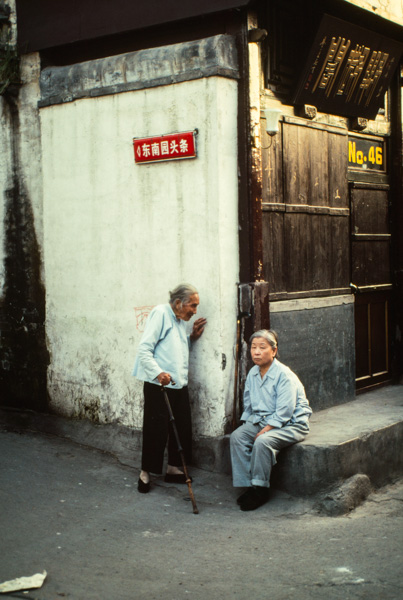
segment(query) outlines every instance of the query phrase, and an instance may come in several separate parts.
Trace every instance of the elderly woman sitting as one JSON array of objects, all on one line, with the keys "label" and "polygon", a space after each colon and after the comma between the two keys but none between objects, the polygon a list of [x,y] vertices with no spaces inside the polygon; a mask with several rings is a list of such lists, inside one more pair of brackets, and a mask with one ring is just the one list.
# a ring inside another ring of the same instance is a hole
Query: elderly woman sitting
[{"label": "elderly woman sitting", "polygon": [[246,381],[243,400],[244,410],[241,416],[242,425],[231,434],[230,444],[233,480],[234,487],[247,487],[246,491],[237,500],[241,510],[247,511],[256,509],[267,501],[270,476],[279,450],[304,439],[309,431],[309,419],[312,413],[302,384],[294,372],[277,359],[278,339],[276,332],[272,330],[259,330],[250,337],[252,361],[256,364],[249,372]]}]

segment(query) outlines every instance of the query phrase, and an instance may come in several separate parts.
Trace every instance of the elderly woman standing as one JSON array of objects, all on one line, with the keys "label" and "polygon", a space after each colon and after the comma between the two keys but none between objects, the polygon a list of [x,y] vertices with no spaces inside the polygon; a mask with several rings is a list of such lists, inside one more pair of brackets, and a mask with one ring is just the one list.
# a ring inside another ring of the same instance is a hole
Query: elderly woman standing
[{"label": "elderly woman standing", "polygon": [[198,339],[203,333],[206,319],[200,318],[195,321],[192,332],[188,337],[185,324],[196,314],[199,303],[199,295],[196,288],[188,284],[183,284],[176,287],[170,294],[169,304],[158,305],[150,312],[138,350],[133,375],[144,382],[144,410],[142,456],[142,468],[138,482],[138,492],[147,494],[150,489],[150,473],[162,474],[164,452],[168,440],[168,463],[165,481],[185,484],[186,479],[180,468],[181,459],[169,419],[168,413],[160,386],[165,386],[167,391],[186,462],[191,462],[192,435],[191,428],[191,419],[188,389],[189,350],[192,342]]},{"label": "elderly woman standing", "polygon": [[242,511],[248,511],[256,509],[267,501],[270,476],[272,468],[276,463],[276,456],[280,450],[305,438],[309,431],[309,419],[312,413],[302,384],[294,372],[277,359],[278,337],[274,330],[259,330],[250,337],[252,361],[256,364],[249,372],[246,380],[243,400],[244,410],[241,416],[242,425],[231,434],[230,445],[234,487],[247,487],[246,491],[236,500]]}]

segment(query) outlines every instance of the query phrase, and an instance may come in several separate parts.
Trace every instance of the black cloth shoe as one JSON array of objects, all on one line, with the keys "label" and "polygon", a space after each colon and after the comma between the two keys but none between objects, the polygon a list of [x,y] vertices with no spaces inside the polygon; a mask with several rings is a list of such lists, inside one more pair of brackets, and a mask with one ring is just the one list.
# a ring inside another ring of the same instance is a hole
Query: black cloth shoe
[{"label": "black cloth shoe", "polygon": [[[187,479],[184,473],[180,474],[168,474],[168,472],[165,476],[164,481],[170,483],[186,484]],[[191,482],[193,481],[192,477],[188,476]]]},{"label": "black cloth shoe", "polygon": [[269,489],[259,486],[255,487],[251,488],[251,492],[240,505],[240,509],[243,511],[249,511],[254,510],[258,508],[267,502],[269,495]]},{"label": "black cloth shoe", "polygon": [[240,505],[242,504],[244,500],[246,500],[248,496],[252,493],[253,489],[253,487],[249,487],[246,491],[239,496],[236,501],[238,505]]},{"label": "black cloth shoe", "polygon": [[139,492],[144,494],[149,492],[150,490],[150,481],[147,483],[146,483],[140,478],[139,477],[138,484],[138,490]]}]

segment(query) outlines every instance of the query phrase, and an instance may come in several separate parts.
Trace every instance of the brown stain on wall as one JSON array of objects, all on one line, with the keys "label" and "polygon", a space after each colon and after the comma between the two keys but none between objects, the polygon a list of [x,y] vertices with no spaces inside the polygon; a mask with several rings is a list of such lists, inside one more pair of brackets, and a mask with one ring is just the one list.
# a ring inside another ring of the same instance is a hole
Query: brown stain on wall
[{"label": "brown stain on wall", "polygon": [[46,375],[49,357],[46,345],[45,328],[45,290],[40,277],[41,256],[34,225],[34,216],[29,195],[23,183],[19,152],[20,136],[20,125],[17,93],[13,90],[11,94],[5,94],[3,103],[6,119],[8,120],[12,138],[12,172],[11,185],[5,192],[6,199],[4,229],[5,273],[4,295],[0,299],[0,405],[43,411],[48,407]]}]

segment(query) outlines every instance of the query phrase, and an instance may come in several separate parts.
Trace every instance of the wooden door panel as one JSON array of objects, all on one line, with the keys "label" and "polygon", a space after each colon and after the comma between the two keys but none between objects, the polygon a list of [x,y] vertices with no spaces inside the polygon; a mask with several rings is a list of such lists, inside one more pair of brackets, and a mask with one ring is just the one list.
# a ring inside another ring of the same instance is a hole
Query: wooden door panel
[{"label": "wooden door panel", "polygon": [[265,280],[270,282],[270,294],[282,292],[287,289],[287,276],[288,270],[285,261],[284,238],[284,212],[270,211],[263,210],[262,231],[264,243],[263,248],[263,270]]},{"label": "wooden door panel", "polygon": [[352,221],[352,232],[355,234],[384,234],[389,233],[388,212],[388,195],[386,191],[370,190],[371,191],[359,190],[354,190],[351,215]]},{"label": "wooden door panel", "polygon": [[357,184],[351,188],[351,279],[356,291],[355,302],[356,373],[356,381],[357,389],[366,388],[388,380],[390,367],[389,362],[389,307],[392,287],[391,280],[389,213],[388,186]]},{"label": "wooden door panel", "polygon": [[263,135],[262,162],[263,172],[262,226],[263,230],[263,271],[266,280],[270,282],[271,300],[291,297],[331,295],[349,291],[350,263],[349,232],[349,199],[347,179],[347,134],[341,129],[286,116],[281,124],[281,134],[269,140]]},{"label": "wooden door panel", "polygon": [[389,240],[385,241],[370,240],[352,241],[352,259],[351,263],[352,269],[352,282],[357,286],[365,286],[384,285],[390,283],[390,245]]},{"label": "wooden door panel", "polygon": [[388,302],[385,298],[380,298],[370,304],[371,332],[372,373],[374,376],[385,374],[388,370],[388,338],[387,333],[388,311]]},{"label": "wooden door panel", "polygon": [[284,193],[287,203],[320,206],[329,206],[329,172],[328,139],[329,135],[327,131],[289,124],[283,128],[283,142],[285,159],[284,166]]},{"label": "wooden door panel", "polygon": [[389,361],[389,292],[375,292],[371,293],[360,293],[356,296],[355,309],[356,365],[356,380],[358,389],[370,386],[388,379],[390,366]]},{"label": "wooden door panel", "polygon": [[369,345],[368,318],[368,307],[367,303],[360,304],[357,300],[355,303],[355,329],[356,351],[356,379],[358,380],[369,376],[370,370],[369,355],[368,351]]},{"label": "wooden door panel", "polygon": [[[349,199],[347,177],[347,165],[348,145],[348,140],[346,136],[338,135],[329,135],[327,145],[330,159],[328,167],[329,169],[329,206],[333,207],[349,209]],[[337,157],[336,161],[334,157]]]},{"label": "wooden door panel", "polygon": [[331,221],[331,242],[330,271],[330,276],[329,287],[337,289],[346,288],[349,284],[348,278],[349,274],[350,253],[349,242],[349,220],[347,216],[342,216],[338,217],[333,217]]},{"label": "wooden door panel", "polygon": [[267,134],[262,125],[263,137],[262,164],[262,186],[263,202],[278,203],[283,203],[283,145],[282,136],[278,135],[271,137]]}]

